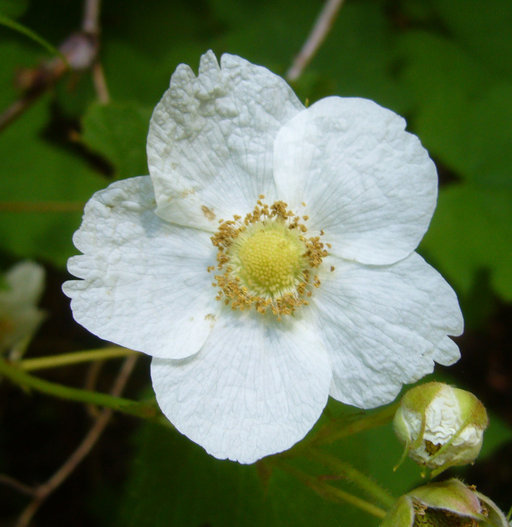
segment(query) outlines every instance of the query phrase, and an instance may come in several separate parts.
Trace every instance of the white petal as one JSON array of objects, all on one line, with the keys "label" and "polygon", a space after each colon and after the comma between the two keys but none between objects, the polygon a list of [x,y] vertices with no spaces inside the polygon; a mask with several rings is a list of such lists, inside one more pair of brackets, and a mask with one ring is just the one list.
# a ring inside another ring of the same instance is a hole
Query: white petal
[{"label": "white petal", "polygon": [[450,338],[446,336],[439,342],[438,342],[433,356],[432,357],[436,362],[444,366],[449,366],[453,364],[459,360],[461,356],[460,351],[456,343]]},{"label": "white petal", "polygon": [[447,346],[447,335],[460,335],[463,325],[462,317],[455,293],[442,277],[417,254],[413,254],[406,259],[391,266],[377,267],[339,261],[329,281],[325,280],[312,297],[312,301],[318,309],[318,322],[333,364],[333,382],[331,388],[331,396],[345,403],[364,408],[369,408],[385,404],[393,400],[403,384],[413,382],[433,370],[434,359],[443,364],[451,364],[455,358],[453,345]]},{"label": "white petal", "polygon": [[[198,76],[186,65],[179,65],[171,79],[170,87],[154,110],[149,129],[147,149],[150,172],[155,188],[159,215],[169,221],[214,231],[219,218],[228,219],[233,215],[252,211],[260,194],[273,197],[275,192],[273,177],[273,143],[279,127],[304,107],[284,80],[263,67],[254,65],[237,56],[223,54],[220,68],[214,54],[210,51],[202,56]],[[209,211],[217,216],[215,220]]]},{"label": "white petal", "polygon": [[0,291],[0,347],[0,353],[5,350],[11,350],[19,344],[23,345],[25,339],[35,332],[45,317],[45,312],[37,308],[37,304],[42,294],[44,288],[45,274],[44,268],[35,262],[25,261],[18,263],[5,274],[5,280],[8,288]]},{"label": "white petal", "polygon": [[28,261],[24,261],[18,263],[5,274],[5,279],[9,288],[4,291],[0,291],[0,301],[4,301],[13,305],[26,306],[30,304],[35,305],[40,299],[44,288],[45,274],[44,268],[35,262]]},{"label": "white petal", "polygon": [[215,292],[211,284],[212,277],[205,269],[215,261],[214,249],[206,233],[166,223],[154,213],[155,203],[150,177],[146,176],[119,181],[94,195],[86,206],[81,227],[75,234],[74,243],[84,254],[71,258],[68,263],[69,272],[82,280],[66,282],[63,287],[65,294],[72,298],[71,305],[75,319],[93,333],[102,338],[151,355],[168,358],[183,358],[198,351],[210,333],[218,303],[214,300]]},{"label": "white petal", "polygon": [[296,210],[301,202],[306,202],[311,227],[326,231],[326,240],[333,244],[332,253],[344,258],[370,264],[385,264],[392,263],[409,255],[417,246],[428,227],[437,199],[437,175],[435,167],[417,137],[404,131],[405,121],[393,112],[365,99],[331,97],[321,100],[297,115],[282,127],[276,139],[274,151],[276,185],[281,198]]},{"label": "white petal", "polygon": [[326,403],[331,379],[331,367],[324,349],[309,325],[299,321],[284,321],[280,323],[267,323],[260,315],[225,312],[221,317],[201,351],[189,359],[178,361],[154,359],[152,363],[152,380],[158,403],[164,413],[177,429],[218,458],[236,460],[242,463],[251,463],[264,456],[285,450],[304,437],[319,417]]}]

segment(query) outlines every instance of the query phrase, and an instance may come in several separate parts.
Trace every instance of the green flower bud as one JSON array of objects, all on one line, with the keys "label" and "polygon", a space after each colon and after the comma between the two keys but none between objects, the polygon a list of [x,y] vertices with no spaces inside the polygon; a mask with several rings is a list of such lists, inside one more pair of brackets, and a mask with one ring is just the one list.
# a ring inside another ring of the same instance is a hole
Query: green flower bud
[{"label": "green flower bud", "polygon": [[405,394],[395,415],[393,423],[396,435],[405,446],[407,454],[418,463],[432,469],[435,476],[450,466],[467,464],[473,462],[479,454],[483,440],[483,433],[488,424],[487,413],[482,403],[471,393],[442,383],[432,382],[413,388]]},{"label": "green flower bud", "polygon": [[451,479],[444,482],[430,484],[416,489],[401,497],[390,510],[384,519],[380,527],[476,527],[480,526],[497,527],[510,527],[503,513],[488,497],[484,496],[471,487],[465,485],[457,479]]}]

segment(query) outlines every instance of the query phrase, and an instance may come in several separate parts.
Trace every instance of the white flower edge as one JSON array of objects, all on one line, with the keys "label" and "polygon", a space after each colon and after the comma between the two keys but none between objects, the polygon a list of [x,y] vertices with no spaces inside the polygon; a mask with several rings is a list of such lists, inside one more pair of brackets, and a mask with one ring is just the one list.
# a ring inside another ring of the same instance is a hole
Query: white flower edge
[{"label": "white flower edge", "polygon": [[221,318],[200,352],[190,358],[180,361],[153,359],[151,369],[152,381],[158,403],[163,412],[179,431],[202,446],[210,454],[221,459],[227,458],[242,463],[251,463],[265,456],[286,450],[305,436],[320,416],[327,401],[331,377],[331,369],[328,357],[312,325],[293,320],[262,325],[248,314],[238,313],[232,318]]},{"label": "white flower edge", "polygon": [[219,65],[213,52],[208,51],[201,58],[197,77],[188,65],[180,64],[171,78],[170,87],[155,108],[150,124],[147,145],[148,163],[155,190],[158,215],[170,222],[211,231],[216,229],[218,218],[228,219],[239,212],[252,210],[260,193],[273,201],[276,187],[273,178],[273,142],[280,127],[304,107],[283,79],[261,66],[254,65],[238,56],[224,54]]},{"label": "white flower edge", "polygon": [[75,320],[99,337],[153,356],[176,359],[186,357],[198,351],[208,336],[214,324],[220,305],[215,299],[215,292],[211,284],[212,278],[206,269],[215,262],[215,252],[207,233],[196,229],[188,229],[165,222],[154,213],[155,202],[152,184],[147,175],[116,182],[94,194],[86,205],[81,225],[73,239],[75,245],[83,254],[72,257],[68,262],[68,271],[81,280],[68,281],[62,285],[64,293],[71,298],[71,306]]},{"label": "white flower edge", "polygon": [[322,286],[316,291],[311,300],[316,312],[317,330],[331,358],[333,377],[330,395],[342,402],[362,408],[371,408],[392,402],[404,384],[414,382],[434,370],[434,361],[448,365],[459,359],[458,347],[446,336],[462,334],[463,319],[455,292],[435,269],[430,266],[415,252],[407,258],[395,264],[386,266],[368,266],[331,257],[329,263],[333,263],[334,271],[324,273]]},{"label": "white flower edge", "polygon": [[332,243],[331,253],[346,259],[368,264],[390,264],[402,259],[415,250],[429,225],[437,200],[437,172],[434,164],[416,136],[405,131],[405,119],[367,99],[355,98],[327,97],[315,103],[295,116],[280,129],[274,144],[274,175],[279,194],[284,195],[291,208],[297,209],[304,200],[311,228],[328,232],[325,240]]}]

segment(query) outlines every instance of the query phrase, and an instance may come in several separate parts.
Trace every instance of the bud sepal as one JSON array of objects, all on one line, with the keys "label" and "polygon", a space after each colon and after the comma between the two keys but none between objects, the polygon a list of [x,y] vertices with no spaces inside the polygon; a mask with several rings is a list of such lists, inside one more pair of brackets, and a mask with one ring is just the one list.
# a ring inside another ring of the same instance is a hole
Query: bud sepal
[{"label": "bud sepal", "polygon": [[444,482],[434,483],[420,487],[399,498],[383,520],[381,527],[444,527],[448,526],[461,527],[476,527],[480,526],[495,527],[510,527],[503,513],[492,500],[478,492],[472,486],[467,486],[457,479],[451,479]]}]

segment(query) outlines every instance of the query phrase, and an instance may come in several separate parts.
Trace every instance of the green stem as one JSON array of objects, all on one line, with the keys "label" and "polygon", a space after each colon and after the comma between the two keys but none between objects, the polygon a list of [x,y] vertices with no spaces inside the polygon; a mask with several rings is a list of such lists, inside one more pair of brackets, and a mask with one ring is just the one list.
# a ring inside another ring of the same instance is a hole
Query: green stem
[{"label": "green stem", "polygon": [[354,483],[362,490],[374,499],[379,502],[387,508],[389,508],[395,503],[395,498],[370,478],[349,464],[332,455],[311,447],[308,451],[309,457],[334,470],[336,474]]},{"label": "green stem", "polygon": [[34,389],[40,392],[60,398],[80,402],[106,407],[130,415],[151,420],[160,421],[158,407],[152,402],[140,402],[87,390],[80,389],[69,387],[35,377],[10,364],[3,359],[0,359],[0,374],[8,378],[14,383],[26,388]]},{"label": "green stem", "polygon": [[351,494],[343,490],[328,484],[293,467],[287,463],[280,463],[278,465],[304,484],[309,487],[318,494],[326,499],[337,502],[344,502],[352,505],[378,518],[384,518],[386,515],[386,511],[365,500]]},{"label": "green stem", "polygon": [[95,350],[79,351],[70,353],[30,359],[25,359],[18,362],[16,366],[25,371],[29,371],[55,367],[72,364],[108,359],[128,356],[137,352],[126,348],[114,346],[104,348]]}]

